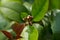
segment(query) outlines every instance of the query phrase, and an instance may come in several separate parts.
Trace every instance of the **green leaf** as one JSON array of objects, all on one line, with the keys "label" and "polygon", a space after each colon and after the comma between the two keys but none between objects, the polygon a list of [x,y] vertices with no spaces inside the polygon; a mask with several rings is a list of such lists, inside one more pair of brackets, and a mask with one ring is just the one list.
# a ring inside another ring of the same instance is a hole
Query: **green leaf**
[{"label": "green leaf", "polygon": [[29,26],[26,26],[23,31],[21,35],[23,38],[20,39],[23,40],[28,40],[28,35],[29,35],[28,31],[27,31]]},{"label": "green leaf", "polygon": [[52,27],[51,27],[53,32],[53,36],[54,40],[60,40],[60,12],[56,13],[56,14],[53,24],[52,22]]},{"label": "green leaf", "polygon": [[43,36],[44,35],[43,30],[43,26],[42,26],[39,24],[35,23],[34,25],[33,23],[34,27],[38,30],[38,40],[43,40],[44,39]]},{"label": "green leaf", "polygon": [[32,25],[40,32],[43,28],[43,26],[39,25],[41,24],[35,23]]},{"label": "green leaf", "polygon": [[50,5],[51,9],[60,9],[60,0],[48,0],[50,1]]},{"label": "green leaf", "polygon": [[19,21],[20,20],[19,15],[18,13],[8,8],[5,8],[1,7],[1,11],[3,16],[7,18],[15,21]]},{"label": "green leaf", "polygon": [[3,16],[7,18],[12,20],[17,21],[19,22],[20,20],[20,13],[23,12],[28,12],[26,8],[22,5],[20,0],[1,0],[0,4],[1,6],[0,7],[0,11],[1,11]]},{"label": "green leaf", "polygon": [[0,40],[6,40],[6,38],[0,31]]},{"label": "green leaf", "polygon": [[29,2],[24,2],[24,4],[23,4],[28,10],[30,13],[32,10],[32,4],[28,3]]},{"label": "green leaf", "polygon": [[31,3],[30,4],[34,2],[34,0],[22,0],[25,2]]},{"label": "green leaf", "polygon": [[39,21],[43,18],[45,14],[48,10],[49,0],[35,0],[35,1],[32,8],[32,16],[34,17],[33,21]]},{"label": "green leaf", "polygon": [[[11,27],[11,25],[9,28],[10,21],[9,21],[2,16],[0,12],[0,30],[5,30],[6,28],[6,30]],[[5,40],[6,38],[0,31],[0,40]],[[8,24],[8,28],[7,27]]]},{"label": "green leaf", "polygon": [[4,29],[9,23],[8,19],[7,21],[0,13],[0,30],[4,30]]},{"label": "green leaf", "polygon": [[28,33],[29,33],[29,37],[28,40],[38,40],[38,33],[37,29],[33,26],[29,26]]},{"label": "green leaf", "polygon": [[[18,12],[25,11],[26,11],[26,8],[22,5],[20,0],[1,0],[1,7],[4,7],[9,8]],[[24,10],[23,11],[23,9],[24,9]]]},{"label": "green leaf", "polygon": [[55,17],[54,22],[52,25],[53,34],[54,33],[59,32],[60,30],[60,26],[59,28],[60,24],[60,21],[59,23],[60,19],[60,12],[58,13],[57,13]]},{"label": "green leaf", "polygon": [[21,16],[22,19],[28,16],[29,15],[25,12],[22,12],[20,16]]},{"label": "green leaf", "polygon": [[38,31],[33,24],[33,26],[28,25],[28,26],[25,27],[22,33],[22,37],[24,37],[20,40],[38,40]]}]

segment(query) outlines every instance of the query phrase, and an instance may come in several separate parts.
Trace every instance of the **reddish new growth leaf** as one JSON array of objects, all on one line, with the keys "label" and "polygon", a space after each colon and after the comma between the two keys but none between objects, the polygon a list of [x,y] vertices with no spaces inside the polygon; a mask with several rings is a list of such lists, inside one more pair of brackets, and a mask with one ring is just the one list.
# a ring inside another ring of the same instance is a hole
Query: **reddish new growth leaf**
[{"label": "reddish new growth leaf", "polygon": [[23,37],[20,36],[25,26],[24,22],[23,24],[16,23],[12,25],[12,26],[13,31],[15,31],[16,35],[14,39],[13,35],[10,35],[12,34],[6,31],[2,31],[4,30],[0,31],[6,36],[10,39],[8,40],[18,40],[18,39]]},{"label": "reddish new growth leaf", "polygon": [[24,23],[20,24],[18,23],[16,23],[12,25],[13,32],[14,31],[15,31],[16,35],[17,40],[19,38],[23,38],[20,36],[25,26],[25,24]]},{"label": "reddish new growth leaf", "polygon": [[14,38],[13,37],[9,32],[5,31],[2,30],[1,32],[7,37],[10,39]]}]

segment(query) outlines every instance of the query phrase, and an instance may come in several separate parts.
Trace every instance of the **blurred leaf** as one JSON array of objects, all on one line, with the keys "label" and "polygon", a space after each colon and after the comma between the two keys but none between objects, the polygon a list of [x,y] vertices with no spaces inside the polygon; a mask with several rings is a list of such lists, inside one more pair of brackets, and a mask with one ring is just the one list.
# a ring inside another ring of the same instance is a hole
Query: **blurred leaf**
[{"label": "blurred leaf", "polygon": [[48,10],[48,8],[49,0],[35,0],[32,8],[32,16],[34,17],[33,21],[39,21],[43,18],[45,14]]},{"label": "blurred leaf", "polygon": [[60,40],[60,12],[56,13],[56,14],[53,24],[52,22],[52,27],[51,27],[53,32],[53,36],[54,40]]},{"label": "blurred leaf", "polygon": [[22,5],[20,0],[1,0],[0,4],[1,3],[0,9],[4,17],[5,17],[12,20],[17,21],[19,22],[20,20],[20,13],[23,12],[28,12],[28,10]]},{"label": "blurred leaf", "polygon": [[23,30],[21,36],[24,37],[20,39],[22,40],[28,40],[28,34],[29,36],[28,29],[29,26],[25,26],[25,28]]},{"label": "blurred leaf", "polygon": [[9,32],[5,31],[1,31],[7,38],[12,39],[13,37]]},{"label": "blurred leaf", "polygon": [[37,29],[33,26],[29,26],[28,32],[29,34],[28,40],[38,40],[38,33]]},{"label": "blurred leaf", "polygon": [[14,21],[10,21],[4,29],[5,30],[10,30],[12,25],[16,22]]},{"label": "blurred leaf", "polygon": [[47,27],[48,26],[44,27],[39,24],[35,23],[34,26],[37,28],[39,36],[38,35],[38,40],[51,40],[52,38],[50,31],[51,31],[50,28],[51,26],[50,25]]},{"label": "blurred leaf", "polygon": [[[10,28],[12,24],[10,26],[10,21],[9,21],[3,17],[3,14],[2,16],[0,12],[0,30],[5,30],[10,29]],[[0,40],[6,40],[7,39],[5,35],[3,35],[0,31]]]},{"label": "blurred leaf", "polygon": [[39,34],[38,39],[39,40],[43,40],[44,39],[43,36],[44,35],[42,29],[43,31],[43,27],[40,25],[36,23],[34,24],[33,24],[36,29],[38,30],[38,36]]},{"label": "blurred leaf", "polygon": [[28,16],[28,14],[24,12],[22,12],[20,16],[21,16],[22,19]]},{"label": "blurred leaf", "polygon": [[18,13],[10,9],[6,8],[1,8],[1,13],[2,11],[3,16],[7,18],[15,21],[19,21],[20,20],[19,15]]},{"label": "blurred leaf", "polygon": [[60,26],[59,28],[60,24],[60,21],[59,23],[60,17],[60,13],[57,13],[54,20],[54,23],[52,23],[52,27],[53,33],[59,32],[60,30]]},{"label": "blurred leaf", "polygon": [[23,4],[28,10],[29,11],[31,12],[32,10],[32,4],[28,3],[29,2],[24,2],[24,4]]},{"label": "blurred leaf", "polygon": [[35,23],[32,25],[40,32],[43,28],[43,26],[39,25],[41,24]]},{"label": "blurred leaf", "polygon": [[0,40],[5,40],[6,39],[5,35],[3,35],[0,31]]},{"label": "blurred leaf", "polygon": [[4,30],[5,27],[6,29],[6,27],[9,23],[8,19],[7,21],[0,13],[0,30]]},{"label": "blurred leaf", "polygon": [[20,40],[38,40],[38,31],[33,24],[33,26],[31,26],[27,25],[24,29],[21,36],[24,37]]},{"label": "blurred leaf", "polygon": [[24,2],[33,3],[35,1],[33,0],[23,0]]},{"label": "blurred leaf", "polygon": [[20,36],[25,26],[25,24],[22,24],[16,23],[12,25],[12,28],[15,33],[16,33],[16,37],[17,39],[22,37]]},{"label": "blurred leaf", "polygon": [[[24,12],[25,11],[27,11],[27,9],[22,5],[20,0],[2,0],[1,3],[1,7],[8,8],[13,10],[19,12],[19,13],[23,11]],[[23,10],[23,9],[24,9],[25,10]]]},{"label": "blurred leaf", "polygon": [[50,8],[53,9],[60,9],[60,0],[49,0],[50,2]]}]

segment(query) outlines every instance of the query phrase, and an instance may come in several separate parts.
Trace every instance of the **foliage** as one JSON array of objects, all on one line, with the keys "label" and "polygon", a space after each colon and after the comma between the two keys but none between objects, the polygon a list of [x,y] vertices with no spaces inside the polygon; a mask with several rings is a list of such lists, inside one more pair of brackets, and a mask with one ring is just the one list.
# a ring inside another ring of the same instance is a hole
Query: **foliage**
[{"label": "foliage", "polygon": [[60,0],[0,0],[0,40],[60,40]]}]

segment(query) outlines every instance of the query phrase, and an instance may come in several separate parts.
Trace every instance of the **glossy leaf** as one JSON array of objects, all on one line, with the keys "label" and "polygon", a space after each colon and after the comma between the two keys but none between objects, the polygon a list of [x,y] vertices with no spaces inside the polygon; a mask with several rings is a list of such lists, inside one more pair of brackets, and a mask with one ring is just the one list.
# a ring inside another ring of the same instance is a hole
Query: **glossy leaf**
[{"label": "glossy leaf", "polygon": [[43,18],[45,14],[48,10],[49,0],[35,0],[32,8],[32,16],[34,17],[33,21],[39,21]]}]

